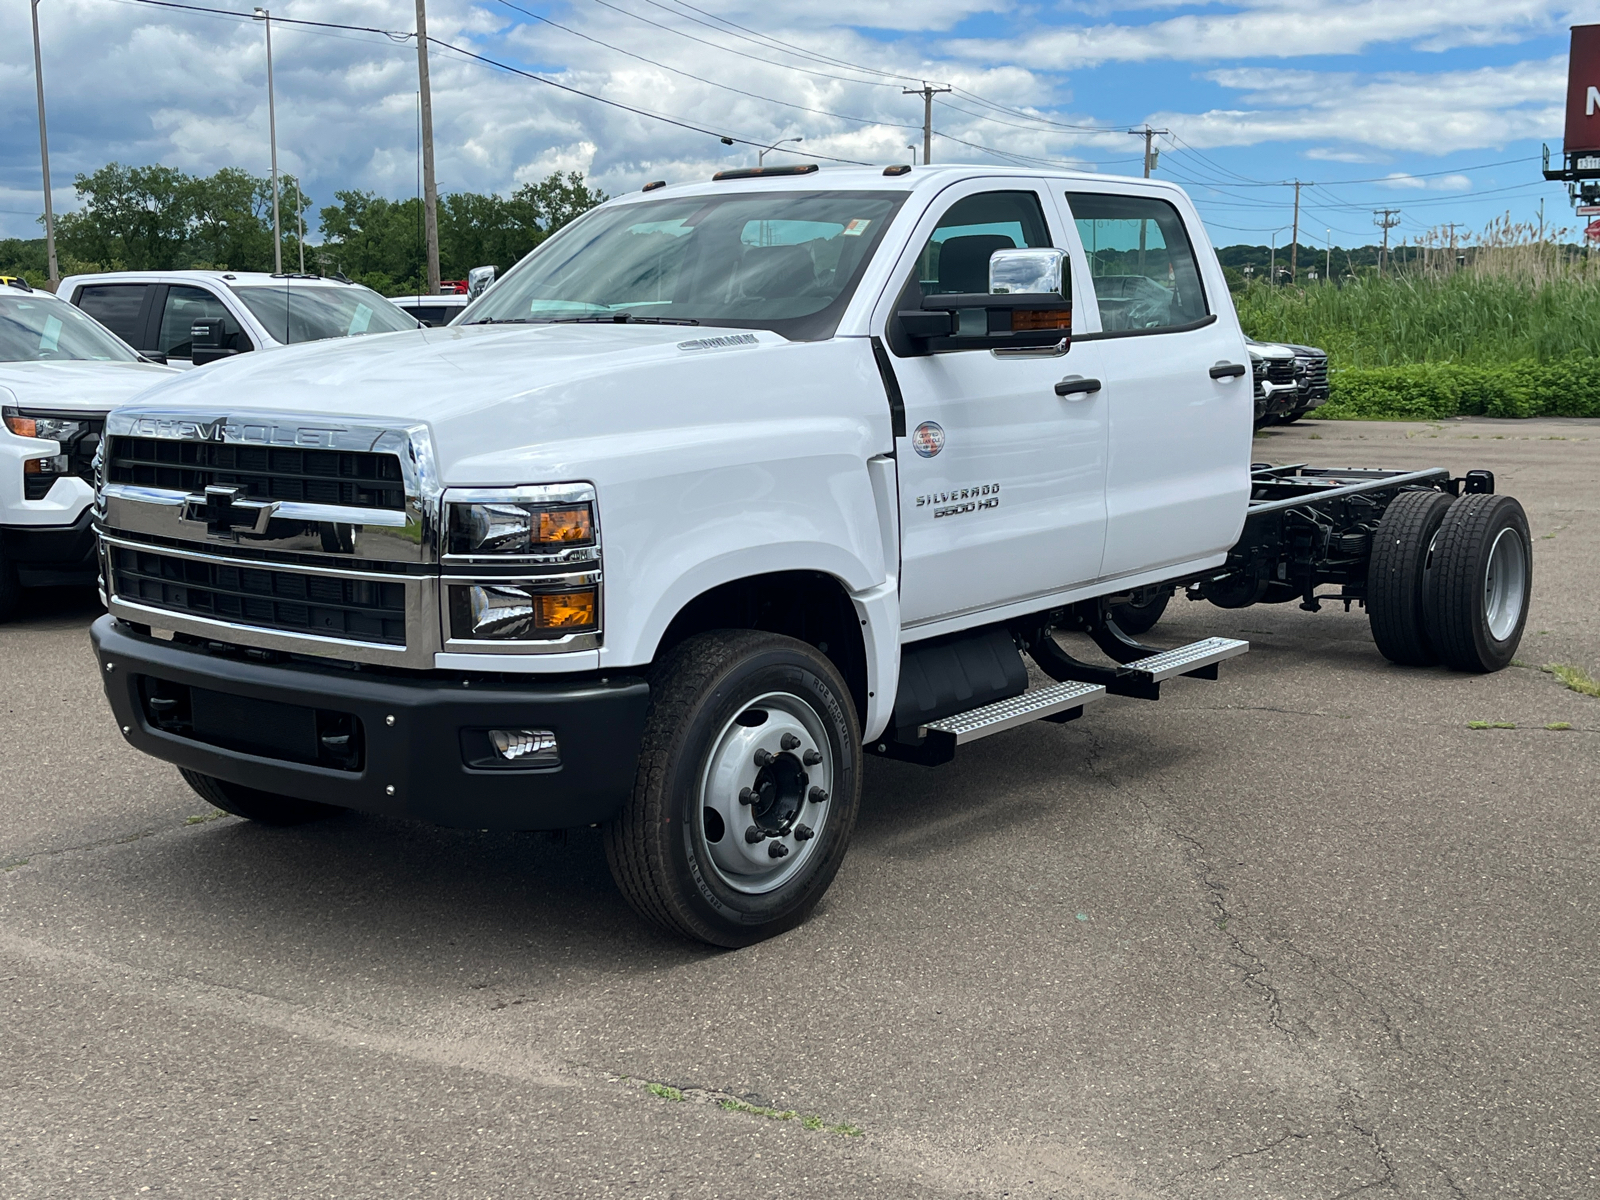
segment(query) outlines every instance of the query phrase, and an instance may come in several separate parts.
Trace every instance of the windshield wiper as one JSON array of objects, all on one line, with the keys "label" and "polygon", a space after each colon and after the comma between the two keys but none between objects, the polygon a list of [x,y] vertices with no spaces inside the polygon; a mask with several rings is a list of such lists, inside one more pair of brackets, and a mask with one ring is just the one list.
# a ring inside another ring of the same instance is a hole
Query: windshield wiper
[{"label": "windshield wiper", "polygon": [[465,323],[469,325],[490,324],[536,323],[546,324],[574,323],[628,324],[633,323],[682,326],[697,326],[701,323],[696,319],[647,316],[635,316],[625,311],[601,316],[546,317],[534,318],[487,318]]},{"label": "windshield wiper", "polygon": [[534,323],[538,319],[532,318],[483,318],[470,322],[464,323],[468,325]]}]

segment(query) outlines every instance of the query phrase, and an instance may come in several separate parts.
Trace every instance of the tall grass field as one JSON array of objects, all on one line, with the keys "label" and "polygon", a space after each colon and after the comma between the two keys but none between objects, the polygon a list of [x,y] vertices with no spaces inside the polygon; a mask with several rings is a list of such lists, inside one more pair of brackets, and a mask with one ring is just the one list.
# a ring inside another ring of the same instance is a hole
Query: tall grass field
[{"label": "tall grass field", "polygon": [[1282,341],[1320,346],[1330,355],[1330,400],[1315,415],[1330,418],[1435,419],[1458,415],[1521,417],[1547,415],[1600,417],[1600,257],[1593,264],[1546,242],[1478,246],[1466,268],[1425,269],[1289,287],[1252,283],[1233,296],[1246,332],[1264,342]]}]

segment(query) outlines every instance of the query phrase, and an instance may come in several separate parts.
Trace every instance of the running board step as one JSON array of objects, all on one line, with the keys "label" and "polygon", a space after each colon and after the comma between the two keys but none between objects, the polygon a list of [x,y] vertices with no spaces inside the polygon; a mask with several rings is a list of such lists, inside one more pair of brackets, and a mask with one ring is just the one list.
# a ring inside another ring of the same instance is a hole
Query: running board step
[{"label": "running board step", "polygon": [[1040,719],[1070,720],[1080,714],[1084,705],[1105,698],[1106,690],[1102,685],[1073,682],[1055,684],[1029,691],[1024,694],[931,722],[923,727],[929,736],[940,735],[953,740],[950,744],[957,746]]},{"label": "running board step", "polygon": [[1180,675],[1216,680],[1217,666],[1220,662],[1246,653],[1250,649],[1247,641],[1226,638],[1212,637],[1125,664],[1123,669],[1142,673],[1148,682],[1157,683]]}]

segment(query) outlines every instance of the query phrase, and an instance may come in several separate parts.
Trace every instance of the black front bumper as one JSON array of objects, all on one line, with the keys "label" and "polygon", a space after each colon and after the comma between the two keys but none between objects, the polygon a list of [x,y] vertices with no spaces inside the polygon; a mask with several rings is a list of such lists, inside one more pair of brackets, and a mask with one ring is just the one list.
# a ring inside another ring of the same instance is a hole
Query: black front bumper
[{"label": "black front bumper", "polygon": [[[92,624],[91,635],[109,701],[125,737],[137,749],[185,768],[262,790],[368,812],[407,817],[453,827],[512,830],[565,829],[609,820],[632,789],[648,699],[648,684],[637,676],[558,678],[418,674],[414,677],[328,667],[299,661],[263,662],[225,656],[145,635],[105,615]],[[288,725],[312,712],[317,728],[354,731],[346,766],[237,748],[272,733],[262,729],[280,714]],[[560,744],[560,764],[536,769],[470,767],[486,744],[481,730],[525,727],[553,730]],[[162,728],[167,719],[151,705],[151,696],[189,696],[191,689],[224,694],[225,703],[211,702],[204,735]],[[229,731],[222,714],[236,709],[265,715],[269,720]]]},{"label": "black front bumper", "polygon": [[86,508],[72,525],[56,526],[0,526],[0,553],[16,567],[20,582],[26,586],[93,585],[97,576],[96,550],[91,508]]}]

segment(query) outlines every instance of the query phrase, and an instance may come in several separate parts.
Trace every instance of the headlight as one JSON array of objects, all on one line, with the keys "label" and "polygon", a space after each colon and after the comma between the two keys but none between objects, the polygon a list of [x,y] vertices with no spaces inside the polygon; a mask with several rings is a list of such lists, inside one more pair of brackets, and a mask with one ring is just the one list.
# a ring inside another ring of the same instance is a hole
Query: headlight
[{"label": "headlight", "polygon": [[445,554],[457,557],[555,557],[565,562],[594,556],[563,552],[595,547],[597,539],[592,490],[586,484],[506,489],[452,489],[446,501]]},{"label": "headlight", "polygon": [[17,436],[69,442],[87,428],[83,422],[62,417],[26,415],[22,410],[8,406],[0,410],[0,416],[8,430]]},{"label": "headlight", "polygon": [[600,534],[593,487],[584,483],[505,488],[448,489],[444,496],[442,561],[448,641],[455,647],[480,650],[511,649],[506,643],[521,643],[525,653],[598,647],[601,622]]}]

